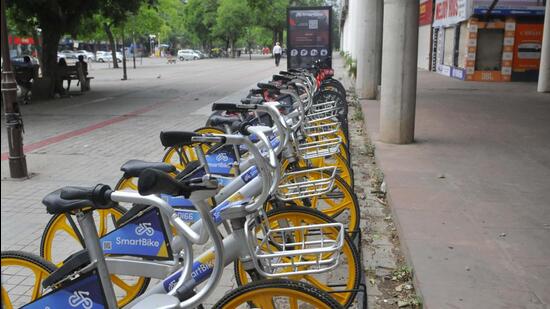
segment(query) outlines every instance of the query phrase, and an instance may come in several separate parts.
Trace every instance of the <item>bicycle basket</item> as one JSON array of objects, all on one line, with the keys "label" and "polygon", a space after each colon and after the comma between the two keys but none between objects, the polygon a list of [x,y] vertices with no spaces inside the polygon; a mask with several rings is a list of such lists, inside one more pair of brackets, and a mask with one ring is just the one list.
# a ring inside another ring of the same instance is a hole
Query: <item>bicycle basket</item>
[{"label": "bicycle basket", "polygon": [[320,273],[332,270],[338,266],[341,250],[343,246],[345,230],[342,223],[332,223],[271,228],[268,219],[264,216],[263,220],[257,220],[261,217],[251,218],[247,221],[245,231],[247,242],[255,268],[264,277],[279,277]]},{"label": "bicycle basket", "polygon": [[298,144],[297,151],[300,157],[305,160],[321,157],[329,156],[339,152],[340,150],[339,146],[340,146],[342,140],[341,137],[336,137],[332,138],[324,138],[317,140],[309,142],[305,142]]},{"label": "bicycle basket", "polygon": [[340,123],[338,122],[334,122],[319,124],[315,124],[319,122],[314,122],[314,124],[304,124],[303,131],[304,135],[308,137],[317,137],[330,135],[337,134],[340,127]]},{"label": "bicycle basket", "polygon": [[328,107],[330,108],[325,108],[309,113],[305,116],[305,122],[311,124],[315,122],[326,120],[330,119],[338,115],[339,109],[338,107]]},{"label": "bicycle basket", "polygon": [[312,197],[321,195],[327,193],[332,190],[332,189],[337,171],[337,166],[330,166],[326,167],[323,167],[297,171],[285,173],[280,181],[276,195],[280,200],[287,201]]}]

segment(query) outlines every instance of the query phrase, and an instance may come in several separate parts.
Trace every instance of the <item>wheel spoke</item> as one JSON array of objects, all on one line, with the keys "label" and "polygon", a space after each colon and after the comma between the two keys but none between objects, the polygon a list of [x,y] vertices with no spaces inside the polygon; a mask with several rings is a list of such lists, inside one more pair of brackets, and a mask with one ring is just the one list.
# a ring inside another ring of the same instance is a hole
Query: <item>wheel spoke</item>
[{"label": "wheel spoke", "polygon": [[77,234],[73,228],[68,224],[67,225],[67,221],[63,220],[59,228],[64,231],[80,243],[80,240]]},{"label": "wheel spoke", "polygon": [[300,308],[298,306],[298,299],[294,298],[290,298],[290,309],[296,309]]},{"label": "wheel spoke", "polygon": [[33,300],[38,298],[41,294],[41,284],[43,273],[40,271],[34,271],[35,275],[35,282],[33,287],[31,299]]},{"label": "wheel spoke", "polygon": [[269,296],[261,295],[253,300],[254,304],[260,305],[259,306],[260,308],[265,309],[274,309],[275,307],[273,303],[273,298]]},{"label": "wheel spoke", "polygon": [[129,294],[133,287],[129,285],[117,276],[115,275],[111,275],[111,279],[113,283],[114,284],[121,288],[122,290],[126,292],[126,294]]}]

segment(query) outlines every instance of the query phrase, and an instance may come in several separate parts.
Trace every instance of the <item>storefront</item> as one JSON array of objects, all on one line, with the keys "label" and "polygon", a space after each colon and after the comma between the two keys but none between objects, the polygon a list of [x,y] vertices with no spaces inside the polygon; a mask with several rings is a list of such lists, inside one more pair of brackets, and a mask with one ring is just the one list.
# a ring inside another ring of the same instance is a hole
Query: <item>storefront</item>
[{"label": "storefront", "polygon": [[468,0],[436,0],[435,4],[434,19],[432,33],[432,42],[435,54],[432,57],[432,69],[441,74],[460,79],[465,79],[465,55],[467,36],[466,22],[470,16],[470,8]]},{"label": "storefront", "polygon": [[536,80],[541,53],[544,6],[540,0],[526,0],[522,1],[502,0],[490,11],[491,0],[436,0],[433,35],[433,44],[436,44],[435,50],[436,56],[433,62],[436,71],[444,75],[464,80],[482,81]]},{"label": "storefront", "polygon": [[420,0],[419,13],[419,22],[418,45],[418,67],[426,70],[430,70],[431,66],[432,42],[432,28],[431,28],[433,13],[433,0]]}]

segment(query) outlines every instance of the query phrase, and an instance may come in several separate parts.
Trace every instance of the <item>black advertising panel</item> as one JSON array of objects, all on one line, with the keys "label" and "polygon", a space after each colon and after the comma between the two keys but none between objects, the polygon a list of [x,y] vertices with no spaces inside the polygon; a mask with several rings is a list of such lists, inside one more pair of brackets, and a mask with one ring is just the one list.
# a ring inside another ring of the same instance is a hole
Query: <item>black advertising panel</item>
[{"label": "black advertising panel", "polygon": [[288,68],[305,68],[309,66],[317,59],[326,60],[331,67],[332,51],[332,39],[331,28],[332,18],[331,14],[332,10],[330,6],[326,7],[294,7],[288,8],[287,13],[288,26],[287,33],[287,53],[288,59],[287,64]]}]

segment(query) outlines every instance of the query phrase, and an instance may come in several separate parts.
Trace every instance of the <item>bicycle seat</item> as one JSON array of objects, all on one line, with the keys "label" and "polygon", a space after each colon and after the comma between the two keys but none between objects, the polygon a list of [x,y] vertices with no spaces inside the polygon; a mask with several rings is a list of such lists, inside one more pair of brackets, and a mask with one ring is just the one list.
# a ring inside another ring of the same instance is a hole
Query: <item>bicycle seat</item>
[{"label": "bicycle seat", "polygon": [[61,280],[72,274],[76,271],[90,264],[90,260],[88,252],[86,249],[84,249],[74,253],[67,258],[63,261],[63,265],[53,272],[47,278],[43,280],[42,285],[43,289],[49,287],[55,284]]},{"label": "bicycle seat", "polygon": [[281,81],[285,83],[290,81],[293,79],[287,76],[279,75],[273,75],[272,78],[275,81]]},{"label": "bicycle seat", "polygon": [[217,113],[215,113],[210,116],[206,125],[218,127],[222,127],[225,125],[230,125],[230,126],[236,121],[240,121],[240,117],[237,115],[224,115]]},{"label": "bicycle seat", "polygon": [[64,187],[52,192],[44,197],[42,203],[46,206],[48,214],[54,214],[69,213],[77,210],[90,209],[106,209],[111,208],[116,204],[105,199],[105,195],[112,190],[106,185],[98,185],[94,187]]},{"label": "bicycle seat", "polygon": [[259,83],[258,82],[257,87],[261,89],[275,90],[279,90],[279,87],[276,86],[272,84],[266,83]]},{"label": "bicycle seat", "polygon": [[150,162],[139,160],[129,160],[121,166],[120,170],[124,172],[124,177],[138,177],[141,172],[147,168],[151,168],[163,171],[169,173],[176,172],[176,168],[172,165],[167,163],[159,162]]}]

